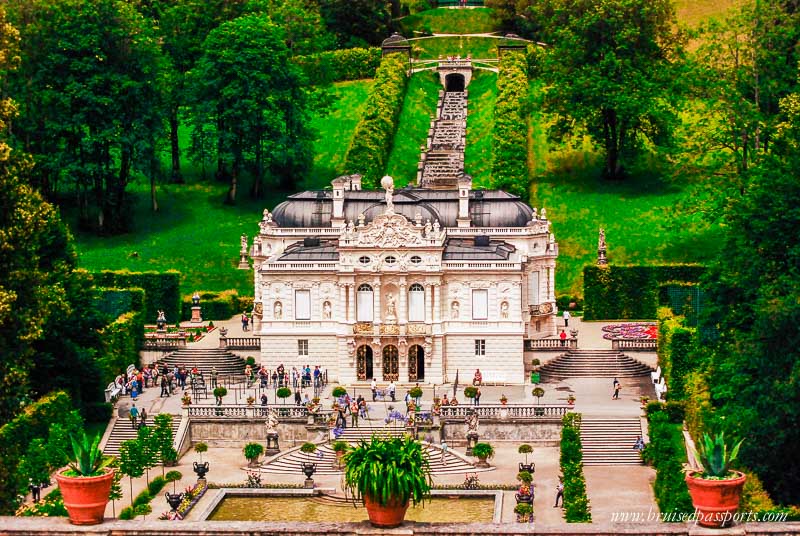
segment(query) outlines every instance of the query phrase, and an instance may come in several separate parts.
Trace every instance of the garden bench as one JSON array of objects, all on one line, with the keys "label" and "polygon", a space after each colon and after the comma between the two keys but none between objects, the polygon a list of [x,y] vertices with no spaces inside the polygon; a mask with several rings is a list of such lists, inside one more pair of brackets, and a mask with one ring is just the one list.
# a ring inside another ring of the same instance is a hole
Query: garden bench
[{"label": "garden bench", "polygon": [[651,372],[651,377],[653,384],[658,383],[662,373],[661,369],[659,364],[656,370],[657,371]]}]

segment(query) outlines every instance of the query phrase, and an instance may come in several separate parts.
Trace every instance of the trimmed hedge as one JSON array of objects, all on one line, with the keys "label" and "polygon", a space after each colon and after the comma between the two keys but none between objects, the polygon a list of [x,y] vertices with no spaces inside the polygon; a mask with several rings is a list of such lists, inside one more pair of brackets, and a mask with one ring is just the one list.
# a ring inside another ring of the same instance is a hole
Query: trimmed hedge
[{"label": "trimmed hedge", "polygon": [[180,272],[172,270],[165,272],[132,272],[125,270],[119,271],[107,271],[95,272],[91,274],[93,284],[98,287],[127,289],[140,288],[144,290],[144,322],[155,322],[159,310],[164,310],[168,323],[177,323],[179,319],[180,307]]},{"label": "trimmed hedge", "polygon": [[498,94],[495,106],[492,145],[493,156],[492,171],[492,187],[506,191],[527,200],[529,179],[528,170],[528,116],[525,105],[529,90],[527,74],[527,59],[525,53],[505,53],[500,62],[497,83]]},{"label": "trimmed hedge", "polygon": [[[687,460],[682,431],[682,424],[670,422],[669,416],[666,411],[656,411],[648,414],[650,443],[646,447],[644,455],[645,459],[653,465],[657,473],[654,485],[654,494],[661,513],[690,513],[694,510],[684,477],[683,465]],[[666,516],[665,520],[679,521],[679,519]]]},{"label": "trimmed hedge", "polygon": [[684,399],[686,395],[684,387],[686,376],[694,369],[691,358],[695,329],[684,327],[684,319],[680,317],[675,317],[670,309],[665,307],[658,310],[658,361],[668,386],[668,394],[671,399],[680,400]]},{"label": "trimmed hedge", "polygon": [[660,284],[674,281],[697,282],[705,270],[705,266],[685,264],[682,265],[606,266],[584,266],[584,320],[647,319],[656,318]]},{"label": "trimmed hedge", "polygon": [[131,364],[139,366],[140,358],[139,352],[143,345],[144,333],[144,324],[141,312],[129,312],[118,317],[115,321],[108,325],[101,331],[103,346],[101,355],[97,358],[97,364],[102,376],[105,385],[113,380],[119,374],[125,371],[126,367]]},{"label": "trimmed hedge", "polygon": [[363,178],[362,186],[366,189],[375,189],[385,171],[403,103],[408,81],[406,56],[399,54],[389,54],[382,59],[362,116],[355,130],[345,161],[346,173],[361,174]]},{"label": "trimmed hedge", "polygon": [[[249,314],[253,307],[253,297],[245,296],[239,296],[236,290],[227,290],[220,292],[198,292],[200,299],[201,313],[204,320],[227,320],[245,311]],[[191,320],[192,295],[182,297],[182,320]]]},{"label": "trimmed hedge", "polygon": [[30,444],[36,439],[47,440],[52,426],[64,422],[68,416],[76,416],[70,396],[65,391],[56,391],[46,395],[29,405],[11,421],[0,427],[0,496],[0,515],[13,515],[19,500],[17,495],[20,490],[27,490],[27,480],[23,482],[18,470],[20,462]]},{"label": "trimmed hedge", "polygon": [[144,289],[138,288],[97,288],[98,294],[96,304],[98,310],[110,319],[116,319],[120,316],[131,311],[136,312],[144,312],[145,298],[145,293]]},{"label": "trimmed hedge", "polygon": [[582,448],[580,436],[580,428],[581,414],[569,413],[562,418],[562,428],[560,448],[560,465],[563,478],[564,493],[563,500],[566,522],[571,523],[588,523],[592,522],[589,501],[587,496],[585,478],[583,473],[582,456]]},{"label": "trimmed hedge", "polygon": [[375,47],[371,48],[357,48],[327,51],[309,55],[296,57],[294,61],[303,71],[312,85],[319,85],[340,81],[355,80],[375,77],[377,69],[381,63],[382,52],[380,48]]}]

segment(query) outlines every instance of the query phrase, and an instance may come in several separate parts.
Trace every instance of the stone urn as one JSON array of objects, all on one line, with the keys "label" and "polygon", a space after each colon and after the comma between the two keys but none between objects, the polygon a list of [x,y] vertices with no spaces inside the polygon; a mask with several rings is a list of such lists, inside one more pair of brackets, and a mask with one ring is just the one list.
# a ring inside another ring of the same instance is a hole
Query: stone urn
[{"label": "stone urn", "polygon": [[209,462],[199,463],[194,461],[193,466],[193,471],[198,475],[198,480],[205,479],[205,475],[209,472],[210,467],[209,466]]},{"label": "stone urn", "polygon": [[166,491],[165,496],[167,501],[172,510],[176,512],[184,498],[184,493],[178,493],[172,494]]},{"label": "stone urn", "polygon": [[314,483],[312,477],[316,470],[316,463],[308,462],[301,462],[301,467],[302,471],[305,475],[307,477],[304,483],[304,487],[309,489],[313,489]]}]

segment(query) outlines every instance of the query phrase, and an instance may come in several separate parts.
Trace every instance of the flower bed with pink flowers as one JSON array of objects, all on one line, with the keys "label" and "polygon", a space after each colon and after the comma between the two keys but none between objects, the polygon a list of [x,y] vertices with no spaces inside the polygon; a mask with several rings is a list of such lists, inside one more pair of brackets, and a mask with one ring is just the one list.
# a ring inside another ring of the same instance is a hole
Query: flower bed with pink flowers
[{"label": "flower bed with pink flowers", "polygon": [[658,327],[656,323],[648,322],[633,323],[614,324],[603,326],[602,330],[604,333],[603,338],[609,340],[632,339],[657,339],[658,335]]}]

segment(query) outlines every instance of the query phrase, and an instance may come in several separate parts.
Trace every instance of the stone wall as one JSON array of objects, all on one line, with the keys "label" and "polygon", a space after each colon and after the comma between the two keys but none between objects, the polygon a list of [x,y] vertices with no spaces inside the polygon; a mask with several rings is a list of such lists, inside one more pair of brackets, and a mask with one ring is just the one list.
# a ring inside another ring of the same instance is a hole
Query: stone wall
[{"label": "stone wall", "polygon": [[[476,368],[480,368],[484,383],[520,383],[524,381],[523,344],[521,335],[491,335],[483,333],[477,333],[466,335],[456,335],[448,334],[445,338],[445,349],[448,381],[454,381],[458,370],[461,383],[470,382]],[[485,340],[485,356],[475,356],[475,339]]]},{"label": "stone wall", "polygon": [[364,536],[386,534],[409,536],[445,535],[450,536],[494,535],[585,536],[615,536],[622,533],[628,536],[703,536],[708,534],[746,536],[787,536],[800,535],[800,523],[746,523],[729,529],[715,530],[704,529],[692,523],[680,524],[643,523],[617,524],[574,524],[548,527],[537,524],[434,524],[407,522],[400,528],[391,530],[376,529],[365,523],[309,523],[287,522],[215,522],[211,521],[166,523],[155,519],[124,521],[117,520],[94,526],[72,526],[66,518],[34,518],[0,517],[0,533],[5,535],[26,536],[39,536],[43,534],[107,536],[150,536],[154,535],[223,536],[246,536],[259,535],[282,536],[307,536],[311,534],[323,534],[341,536]]},{"label": "stone wall", "polygon": [[[203,419],[191,418],[188,430],[187,445],[201,440],[211,447],[240,447],[249,442],[266,443],[266,426],[262,420],[226,418],[224,419]],[[316,439],[320,433],[327,435],[327,426],[309,426],[303,423],[284,423],[277,426],[281,448]]]},{"label": "stone wall", "polygon": [[[337,348],[337,339],[335,335],[316,335],[312,333],[298,333],[284,336],[272,335],[266,338],[262,338],[261,361],[269,370],[275,370],[281,363],[290,374],[293,366],[299,369],[307,363],[313,370],[315,365],[320,365],[321,370],[328,370],[329,376],[329,381],[336,381],[338,377],[338,363],[336,353],[330,350]],[[298,356],[298,340],[308,340],[308,356]]]},{"label": "stone wall", "polygon": [[[562,425],[560,419],[545,419],[535,422],[510,419],[502,421],[494,420],[480,420],[479,432],[481,441],[500,442],[529,443],[535,446],[555,446],[559,444]],[[466,445],[466,428],[463,423],[451,422],[443,425],[444,435],[449,444],[457,446]]]}]

